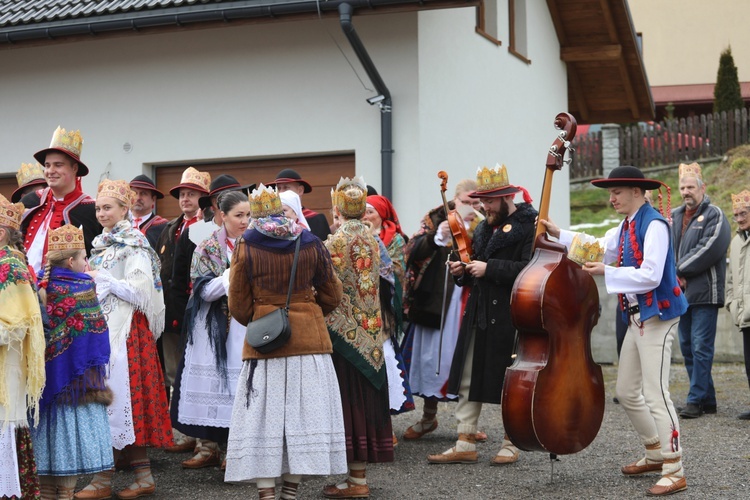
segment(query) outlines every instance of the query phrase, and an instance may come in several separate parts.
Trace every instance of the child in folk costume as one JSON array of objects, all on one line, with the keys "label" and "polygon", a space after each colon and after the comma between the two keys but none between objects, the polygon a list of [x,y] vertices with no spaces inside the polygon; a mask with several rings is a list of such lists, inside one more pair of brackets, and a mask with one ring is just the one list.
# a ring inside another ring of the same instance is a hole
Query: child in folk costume
[{"label": "child in folk costume", "polygon": [[[104,228],[103,233],[94,239],[90,273],[96,281],[97,293],[109,327],[111,352],[110,363],[110,385],[115,397],[108,409],[115,463],[122,449],[129,445],[128,455],[135,474],[135,482],[117,494],[123,500],[155,493],[155,485],[145,447],[170,447],[173,443],[162,371],[157,357],[156,340],[164,329],[164,303],[158,258],[145,236],[133,227],[126,217],[132,202],[132,192],[126,181],[103,180],[99,185],[96,203],[97,218]],[[97,473],[88,486],[76,494],[76,498],[91,499],[110,498],[113,470]]]},{"label": "child in folk costume", "polygon": [[98,302],[94,280],[83,272],[87,267],[83,230],[68,224],[49,232],[46,264],[40,285],[40,293],[47,312],[45,361],[47,380],[40,404],[40,423],[32,432],[35,456],[41,484],[42,499],[72,499],[77,476],[109,470],[114,466],[107,408],[112,400],[112,393],[105,383],[110,348],[107,324]]},{"label": "child in folk costume", "polygon": [[184,468],[200,468],[221,464],[219,444],[227,441],[238,379],[242,366],[242,353],[246,328],[229,315],[226,298],[229,290],[229,264],[233,254],[236,241],[248,227],[250,214],[249,198],[241,191],[226,191],[219,196],[218,205],[223,223],[209,238],[200,243],[193,254],[190,277],[192,284],[192,294],[187,306],[185,327],[187,338],[184,355],[177,372],[171,409],[172,426],[185,434],[200,439],[197,455],[181,463]]},{"label": "child in folk costume", "polygon": [[0,194],[0,299],[3,305],[0,309],[0,497],[31,499],[39,498],[39,485],[27,418],[27,410],[36,410],[45,383],[44,362],[44,334],[41,312],[33,278],[23,253],[22,236],[19,230],[24,207],[21,203],[12,204]]}]

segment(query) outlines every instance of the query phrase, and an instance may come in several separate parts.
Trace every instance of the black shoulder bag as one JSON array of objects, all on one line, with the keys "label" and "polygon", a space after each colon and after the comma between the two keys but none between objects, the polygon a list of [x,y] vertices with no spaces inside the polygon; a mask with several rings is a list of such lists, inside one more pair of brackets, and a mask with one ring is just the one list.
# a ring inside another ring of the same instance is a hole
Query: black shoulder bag
[{"label": "black shoulder bag", "polygon": [[285,307],[276,310],[260,318],[252,320],[247,326],[246,335],[246,342],[260,353],[265,354],[269,353],[281,347],[287,343],[291,335],[291,331],[289,319],[289,308],[291,295],[295,277],[299,254],[301,239],[301,234],[297,239]]}]

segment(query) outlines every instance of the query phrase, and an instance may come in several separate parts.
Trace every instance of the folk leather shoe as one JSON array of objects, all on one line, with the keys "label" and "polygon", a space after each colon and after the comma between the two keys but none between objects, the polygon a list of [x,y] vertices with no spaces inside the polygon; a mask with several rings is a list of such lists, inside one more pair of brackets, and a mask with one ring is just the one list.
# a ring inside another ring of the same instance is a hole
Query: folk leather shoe
[{"label": "folk leather shoe", "polygon": [[640,460],[630,464],[622,467],[621,470],[622,474],[629,476],[633,476],[653,472],[659,472],[662,470],[663,462],[653,462],[646,459],[642,464]]},{"label": "folk leather shoe", "polygon": [[186,439],[180,443],[164,449],[165,453],[180,453],[192,451],[196,448],[196,439]]},{"label": "folk leather shoe", "polygon": [[202,453],[190,459],[183,461],[181,465],[183,468],[192,469],[196,469],[214,466],[219,466],[222,462],[219,450],[212,450],[209,454],[205,455]]},{"label": "folk leather shoe", "polygon": [[74,494],[74,498],[78,500],[104,500],[112,498],[112,490],[111,486],[97,489],[85,490],[80,490]]},{"label": "folk leather shoe", "polygon": [[478,455],[476,451],[472,451],[458,452],[454,446],[449,453],[430,455],[427,458],[428,462],[432,464],[466,464],[477,463],[478,459]]},{"label": "folk leather shoe", "polygon": [[668,478],[671,482],[671,484],[663,486],[657,484],[647,490],[647,496],[661,496],[670,495],[687,489],[686,479],[683,477],[664,476],[664,478]]},{"label": "folk leather shoe", "polygon": [[153,494],[155,493],[155,485],[139,486],[140,487],[132,489],[127,488],[117,493],[117,497],[122,500],[129,500]]},{"label": "folk leather shoe", "polygon": [[342,489],[335,484],[325,486],[323,490],[323,496],[326,498],[338,499],[349,498],[369,498],[369,487],[367,484],[361,485],[353,483],[348,480],[346,482],[347,487]]},{"label": "folk leather shoe", "polygon": [[703,414],[703,410],[701,409],[700,405],[692,403],[687,403],[685,407],[679,412],[679,416],[683,418],[689,419],[698,418]]},{"label": "folk leather shoe", "polygon": [[[415,431],[414,426],[410,426],[405,432],[403,436],[404,440],[414,440],[419,439],[424,436],[424,435],[434,431],[438,427],[438,423],[437,418],[434,418],[430,426],[426,428],[423,427],[423,431]],[[420,423],[424,424],[424,419]]]}]

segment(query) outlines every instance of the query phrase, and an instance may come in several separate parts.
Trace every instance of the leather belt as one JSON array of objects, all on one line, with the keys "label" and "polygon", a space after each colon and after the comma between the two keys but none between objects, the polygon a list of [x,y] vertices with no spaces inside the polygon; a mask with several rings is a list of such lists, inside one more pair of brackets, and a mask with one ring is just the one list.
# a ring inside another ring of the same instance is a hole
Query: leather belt
[{"label": "leather belt", "polygon": [[639,313],[640,311],[639,305],[635,305],[628,308],[628,313],[629,315],[633,315]]}]

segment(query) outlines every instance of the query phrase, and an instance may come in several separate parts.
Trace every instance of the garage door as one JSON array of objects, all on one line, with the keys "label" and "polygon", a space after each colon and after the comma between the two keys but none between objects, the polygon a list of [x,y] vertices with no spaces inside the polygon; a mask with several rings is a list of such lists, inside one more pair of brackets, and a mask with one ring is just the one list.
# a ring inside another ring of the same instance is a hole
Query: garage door
[{"label": "garage door", "polygon": [[5,175],[0,178],[0,192],[4,197],[10,201],[12,193],[18,188],[17,178],[16,180],[15,173],[11,175]]},{"label": "garage door", "polygon": [[242,185],[253,183],[260,184],[274,181],[278,172],[287,168],[291,168],[298,172],[302,178],[311,184],[313,191],[302,196],[302,203],[307,208],[325,214],[331,223],[331,206],[330,191],[342,176],[352,177],[355,173],[355,158],[353,154],[347,155],[334,155],[261,160],[216,164],[157,167],[155,181],[158,188],[166,194],[165,198],[157,202],[157,214],[170,220],[181,213],[176,199],[168,194],[169,189],[179,184],[182,173],[188,166],[193,166],[199,170],[209,172],[213,178],[223,174],[233,175]]}]

